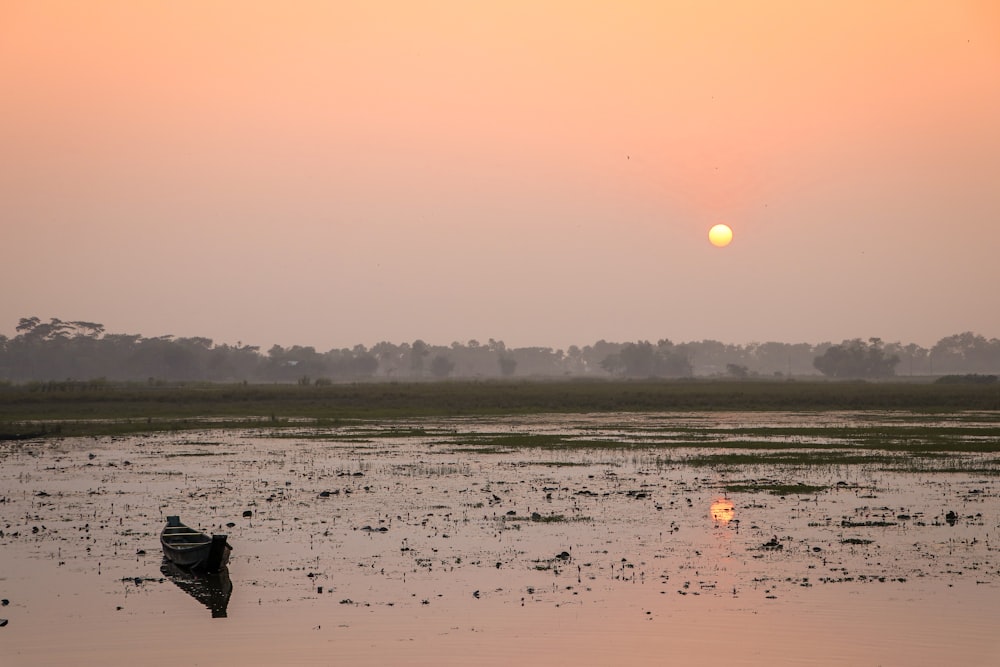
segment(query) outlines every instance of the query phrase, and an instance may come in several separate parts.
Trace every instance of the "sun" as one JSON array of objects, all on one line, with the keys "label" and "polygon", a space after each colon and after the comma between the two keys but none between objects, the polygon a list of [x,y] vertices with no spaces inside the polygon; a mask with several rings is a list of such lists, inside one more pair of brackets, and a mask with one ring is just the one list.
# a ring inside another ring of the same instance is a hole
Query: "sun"
[{"label": "sun", "polygon": [[717,247],[725,247],[731,243],[733,236],[733,231],[728,225],[719,223],[713,226],[709,231],[708,237],[710,242]]}]

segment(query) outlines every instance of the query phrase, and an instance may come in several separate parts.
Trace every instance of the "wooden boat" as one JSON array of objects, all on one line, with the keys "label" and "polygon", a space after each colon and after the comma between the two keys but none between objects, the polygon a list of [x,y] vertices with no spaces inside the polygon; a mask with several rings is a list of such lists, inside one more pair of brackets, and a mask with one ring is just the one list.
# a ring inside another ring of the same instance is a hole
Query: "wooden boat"
[{"label": "wooden boat", "polygon": [[161,543],[165,558],[180,567],[203,572],[217,572],[228,564],[231,548],[227,541],[227,535],[221,534],[210,535],[192,529],[182,523],[178,516],[167,516],[167,523],[161,534]]}]

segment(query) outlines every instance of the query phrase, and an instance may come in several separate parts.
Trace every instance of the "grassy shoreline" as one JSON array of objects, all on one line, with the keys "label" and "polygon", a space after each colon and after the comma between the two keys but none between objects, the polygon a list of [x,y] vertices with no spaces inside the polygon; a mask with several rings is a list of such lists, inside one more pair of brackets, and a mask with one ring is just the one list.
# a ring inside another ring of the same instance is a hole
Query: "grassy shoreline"
[{"label": "grassy shoreline", "polygon": [[1000,387],[985,385],[947,385],[904,382],[755,381],[682,380],[602,381],[459,381],[396,383],[364,383],[322,386],[239,384],[183,384],[173,385],[64,383],[53,385],[0,386],[0,436],[12,437],[33,429],[39,434],[78,435],[217,427],[276,425],[302,419],[323,422],[356,419],[398,419],[415,417],[597,412],[902,410],[931,413],[949,413],[965,411],[1000,411]]}]

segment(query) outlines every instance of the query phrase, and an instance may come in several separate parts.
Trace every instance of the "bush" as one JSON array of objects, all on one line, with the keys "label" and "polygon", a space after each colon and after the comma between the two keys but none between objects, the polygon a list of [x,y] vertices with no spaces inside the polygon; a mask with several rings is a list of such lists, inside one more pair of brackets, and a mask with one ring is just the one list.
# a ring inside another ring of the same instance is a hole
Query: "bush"
[{"label": "bush", "polygon": [[964,375],[949,375],[943,376],[935,380],[935,384],[996,384],[998,380],[998,375],[972,374],[966,374]]}]

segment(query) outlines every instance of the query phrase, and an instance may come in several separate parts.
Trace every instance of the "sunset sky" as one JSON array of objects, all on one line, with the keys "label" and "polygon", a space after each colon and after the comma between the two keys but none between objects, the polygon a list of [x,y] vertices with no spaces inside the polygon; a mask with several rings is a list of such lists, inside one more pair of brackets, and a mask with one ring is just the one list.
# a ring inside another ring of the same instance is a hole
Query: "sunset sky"
[{"label": "sunset sky", "polygon": [[[380,342],[502,340],[509,346],[564,346],[643,339],[812,342],[874,337],[929,346],[945,335],[967,331],[1000,338],[1000,2],[817,2],[657,2],[99,1],[0,0],[0,333],[13,337],[20,316],[101,322],[109,332],[208,337],[219,343],[310,345],[320,350]],[[716,249],[706,235],[718,221],[734,228],[733,244]]]}]

